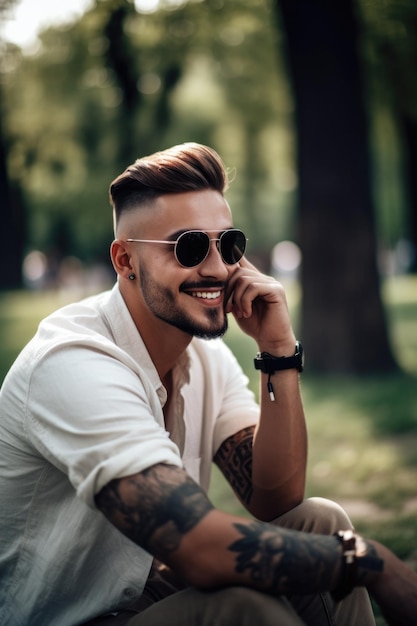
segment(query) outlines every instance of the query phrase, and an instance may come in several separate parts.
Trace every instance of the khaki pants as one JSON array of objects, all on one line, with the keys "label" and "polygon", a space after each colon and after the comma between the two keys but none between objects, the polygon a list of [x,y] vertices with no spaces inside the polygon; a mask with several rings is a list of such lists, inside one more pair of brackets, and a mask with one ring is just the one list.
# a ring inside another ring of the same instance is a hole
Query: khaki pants
[{"label": "khaki pants", "polygon": [[[358,588],[340,603],[334,603],[329,594],[317,594],[309,596],[273,597],[245,587],[232,587],[211,591],[201,591],[176,584],[175,579],[167,580],[155,571],[149,578],[140,603],[130,611],[124,611],[115,616],[105,616],[89,622],[87,626],[303,626],[376,626],[366,589]],[[332,534],[338,530],[350,528],[351,522],[342,508],[333,502],[319,498],[311,498],[273,522],[278,526],[321,534]]]}]

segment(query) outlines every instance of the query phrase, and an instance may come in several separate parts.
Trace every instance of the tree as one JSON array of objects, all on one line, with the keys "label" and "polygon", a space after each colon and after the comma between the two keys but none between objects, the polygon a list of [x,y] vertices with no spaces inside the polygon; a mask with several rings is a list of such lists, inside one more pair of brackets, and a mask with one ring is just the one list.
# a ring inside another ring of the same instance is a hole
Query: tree
[{"label": "tree", "polygon": [[[3,261],[0,265],[0,290],[19,288],[23,282],[21,273],[25,228],[23,202],[19,187],[10,185],[7,162],[9,142],[4,122],[3,80],[1,80],[3,68],[0,68],[0,199],[0,218],[2,225],[2,231],[4,235],[2,243],[2,249]],[[13,0],[5,0],[0,7],[0,20],[4,19],[4,15],[14,4]],[[5,47],[0,39],[0,49]],[[3,55],[3,64],[5,60]]]},{"label": "tree", "polygon": [[125,0],[121,0],[116,7],[109,11],[104,30],[104,34],[107,40],[107,47],[105,56],[108,66],[113,70],[115,79],[121,94],[118,119],[119,139],[118,162],[128,164],[136,157],[135,148],[135,116],[140,104],[140,93],[137,88],[138,72],[135,61],[135,55],[129,40],[125,33],[126,24],[129,18],[135,11],[133,5]]},{"label": "tree", "polygon": [[358,53],[358,29],[352,0],[276,0],[286,33],[289,66],[294,90],[298,156],[299,190],[298,200],[300,245],[303,253],[302,278],[303,295],[301,336],[305,345],[310,369],[320,372],[344,372],[364,374],[394,371],[396,366],[390,347],[380,290],[371,186],[367,123]]},{"label": "tree", "polygon": [[23,227],[23,220],[18,219],[21,214],[18,204],[13,202],[12,191],[7,171],[7,143],[2,126],[2,120],[1,91],[0,93],[0,196],[1,200],[0,205],[0,218],[2,225],[3,238],[2,245],[2,253],[7,261],[0,263],[0,290],[11,289],[17,288],[21,286],[21,274]]},{"label": "tree", "polygon": [[[172,3],[163,3],[154,13],[137,13],[129,0],[100,0],[75,23],[48,29],[39,34],[40,44],[35,55],[9,49],[12,70],[4,75],[7,129],[10,145],[8,162],[10,179],[14,185],[20,184],[27,201],[28,235],[27,248],[46,251],[53,245],[58,226],[71,227],[71,249],[65,252],[88,262],[95,261],[111,239],[111,217],[108,212],[107,189],[110,180],[134,158],[182,141],[194,140],[214,145],[238,174],[228,196],[233,205],[237,224],[248,230],[252,251],[262,246],[266,257],[279,236],[287,236],[284,230],[289,213],[291,192],[280,188],[280,171],[285,171],[287,160],[285,149],[276,150],[277,127],[289,135],[285,122],[288,108],[288,90],[280,85],[276,61],[271,53],[273,29],[264,1],[255,5],[235,0],[224,6],[212,0],[201,3],[190,2],[173,7]],[[280,205],[280,218],[271,211]]]},{"label": "tree", "polygon": [[[415,2],[407,1],[386,0],[383,4],[375,1],[359,2],[359,7],[366,35],[365,57],[368,63],[371,88],[370,93],[376,107],[386,109],[395,121],[402,148],[403,165],[402,174],[404,182],[406,201],[403,233],[394,233],[398,236],[406,237],[412,245],[411,271],[417,272],[417,179],[416,175],[417,159],[417,87],[414,78],[417,59],[417,7]],[[398,206],[392,206],[391,211],[398,211]]]}]

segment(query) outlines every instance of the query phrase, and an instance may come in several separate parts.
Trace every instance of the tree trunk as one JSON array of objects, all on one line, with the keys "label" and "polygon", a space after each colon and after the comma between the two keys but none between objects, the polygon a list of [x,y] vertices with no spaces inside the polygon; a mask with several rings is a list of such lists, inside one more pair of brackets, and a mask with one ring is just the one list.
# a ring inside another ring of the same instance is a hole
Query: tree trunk
[{"label": "tree trunk", "polygon": [[115,79],[121,94],[121,101],[119,106],[118,127],[119,149],[116,162],[125,167],[137,158],[137,140],[135,130],[135,116],[137,109],[140,105],[141,96],[137,88],[138,75],[136,69],[134,54],[125,31],[125,25],[131,13],[135,11],[133,5],[126,1],[111,10],[104,31],[108,44],[106,55],[107,66],[113,70]]},{"label": "tree trunk", "polygon": [[296,110],[299,187],[299,242],[303,253],[302,280],[303,293],[301,338],[305,346],[309,370],[326,373],[375,373],[395,370],[396,365],[390,349],[380,291],[370,179],[367,125],[357,51],[357,29],[351,0],[277,0],[287,38],[288,58],[294,93]]},{"label": "tree trunk", "polygon": [[22,264],[24,233],[23,204],[18,200],[17,193],[13,195],[8,176],[7,169],[7,158],[6,141],[2,126],[2,111],[1,92],[0,94],[0,217],[2,225],[2,237],[1,252],[2,258],[0,264],[0,290],[6,290],[18,288],[22,286]]},{"label": "tree trunk", "polygon": [[403,133],[403,141],[405,153],[408,201],[408,214],[409,236],[411,247],[411,255],[409,271],[415,273],[417,272],[417,180],[416,176],[417,168],[417,120],[405,114],[401,118],[400,122]]}]

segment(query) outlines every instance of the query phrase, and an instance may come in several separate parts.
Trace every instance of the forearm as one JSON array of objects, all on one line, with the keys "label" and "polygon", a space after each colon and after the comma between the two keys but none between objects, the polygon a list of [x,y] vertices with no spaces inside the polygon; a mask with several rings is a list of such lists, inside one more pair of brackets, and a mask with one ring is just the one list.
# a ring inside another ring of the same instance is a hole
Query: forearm
[{"label": "forearm", "polygon": [[[295,352],[296,340],[292,327],[284,287],[273,278],[262,274],[246,259],[242,259],[238,268],[229,282],[230,294],[226,311],[232,312],[242,331],[255,340],[261,357],[255,361],[258,368],[268,373],[261,375],[261,417],[253,444],[253,450],[250,511],[260,519],[271,519],[288,510],[301,501],[304,494],[306,459],[306,429],[298,382],[298,369],[301,364],[301,351]],[[274,371],[274,361],[261,353],[277,358],[284,357],[293,359],[286,365],[295,369],[284,369],[280,367],[271,376],[274,397],[272,401],[267,386],[269,372]]]},{"label": "forearm", "polygon": [[297,370],[284,370],[271,376],[275,400],[271,400],[267,387],[268,375],[261,374],[260,393],[261,417],[254,438],[252,454],[252,496],[250,510],[259,519],[270,520],[285,512],[301,502],[304,496],[307,455],[307,439],[305,419],[299,386],[299,374]]},{"label": "forearm", "polygon": [[357,560],[359,564],[358,581],[367,587],[370,593],[379,606],[388,624],[395,626],[411,626],[416,623],[417,609],[417,573],[400,560],[389,549],[377,542],[368,540],[367,542],[371,551],[378,554],[384,564],[383,571],[377,573],[365,567],[361,567],[361,559]]},{"label": "forearm", "polygon": [[183,553],[173,554],[171,564],[175,568],[183,567],[184,554],[188,554],[187,565],[196,560],[188,572],[181,572],[193,585],[204,588],[234,585],[251,587],[272,595],[301,594],[309,594],[334,589],[337,585],[340,573],[341,553],[334,537],[296,532],[261,522],[229,515],[218,510],[212,510],[194,531],[184,538]]}]

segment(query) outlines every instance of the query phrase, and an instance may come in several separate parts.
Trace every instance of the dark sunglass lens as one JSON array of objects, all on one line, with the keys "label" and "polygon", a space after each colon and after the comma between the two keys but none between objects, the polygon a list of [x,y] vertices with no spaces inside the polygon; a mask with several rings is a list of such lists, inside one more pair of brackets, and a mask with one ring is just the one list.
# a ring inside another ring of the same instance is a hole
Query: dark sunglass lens
[{"label": "dark sunglass lens", "polygon": [[239,262],[243,256],[246,248],[246,238],[243,232],[236,229],[223,232],[220,238],[220,252],[225,263],[231,265]]},{"label": "dark sunglass lens", "polygon": [[206,257],[209,249],[210,243],[209,237],[206,233],[197,231],[191,231],[182,234],[177,240],[176,249],[176,255],[179,263],[185,267],[193,267],[199,265]]}]

